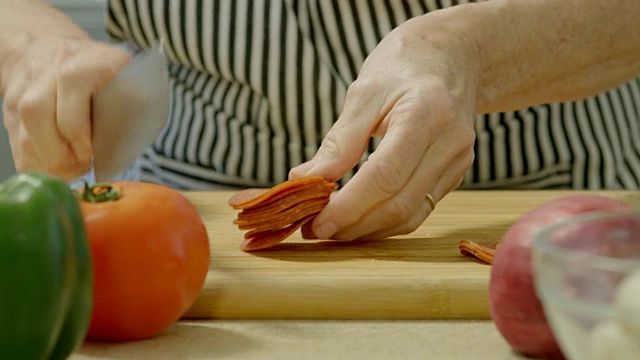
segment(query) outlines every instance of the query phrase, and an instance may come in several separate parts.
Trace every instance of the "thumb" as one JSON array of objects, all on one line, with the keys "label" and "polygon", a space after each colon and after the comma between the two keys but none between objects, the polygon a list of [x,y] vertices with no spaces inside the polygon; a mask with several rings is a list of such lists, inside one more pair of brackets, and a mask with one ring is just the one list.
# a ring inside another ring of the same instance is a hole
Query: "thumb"
[{"label": "thumb", "polygon": [[313,159],[292,169],[289,174],[290,179],[316,175],[331,181],[336,181],[341,178],[357,165],[365,151],[369,140],[378,125],[390,110],[393,104],[379,81],[369,81],[365,79],[358,79],[350,85],[345,98],[345,103],[341,115],[322,141],[321,145]]},{"label": "thumb", "polygon": [[341,116],[324,138],[316,154],[311,160],[291,169],[289,173],[289,179],[295,179],[310,176],[320,176],[331,181],[336,181],[342,177],[357,165],[365,151],[371,134],[375,125],[375,121],[371,121],[371,117],[368,118],[364,117],[354,118]]}]

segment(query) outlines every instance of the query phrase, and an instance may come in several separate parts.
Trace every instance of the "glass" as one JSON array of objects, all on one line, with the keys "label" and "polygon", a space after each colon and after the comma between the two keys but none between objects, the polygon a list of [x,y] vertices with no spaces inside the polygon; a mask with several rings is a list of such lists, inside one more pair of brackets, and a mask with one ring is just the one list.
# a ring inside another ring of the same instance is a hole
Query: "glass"
[{"label": "glass", "polygon": [[[612,344],[628,339],[630,348],[640,349],[640,296],[622,306],[620,286],[623,282],[631,282],[633,277],[636,284],[640,284],[640,212],[632,210],[594,212],[583,215],[547,227],[537,234],[533,248],[533,261],[536,289],[555,337],[568,359],[593,360],[598,359],[616,346],[615,352],[625,351],[624,345]],[[637,359],[640,355],[636,351],[629,359]],[[617,333],[612,337],[606,333]]]}]

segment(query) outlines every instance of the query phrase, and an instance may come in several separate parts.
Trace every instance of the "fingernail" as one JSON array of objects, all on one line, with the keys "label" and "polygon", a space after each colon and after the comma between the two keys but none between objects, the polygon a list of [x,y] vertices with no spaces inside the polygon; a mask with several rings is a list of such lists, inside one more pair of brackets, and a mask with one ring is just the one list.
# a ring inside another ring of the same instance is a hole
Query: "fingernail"
[{"label": "fingernail", "polygon": [[316,228],[314,232],[317,238],[320,239],[328,239],[333,235],[336,233],[337,229],[336,225],[334,223],[330,221],[325,221],[327,222],[322,223]]},{"label": "fingernail", "polygon": [[293,178],[305,176],[316,164],[316,160],[310,160],[291,169],[289,173],[289,178]]}]

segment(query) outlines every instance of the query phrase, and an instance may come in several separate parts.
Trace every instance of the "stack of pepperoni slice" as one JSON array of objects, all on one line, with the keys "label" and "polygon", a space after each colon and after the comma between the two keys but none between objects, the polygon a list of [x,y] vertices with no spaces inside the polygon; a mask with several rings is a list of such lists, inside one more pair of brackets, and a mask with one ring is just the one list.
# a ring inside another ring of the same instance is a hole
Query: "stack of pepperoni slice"
[{"label": "stack of pepperoni slice", "polygon": [[250,251],[267,248],[280,243],[305,224],[311,221],[328,204],[331,193],[337,189],[338,185],[334,182],[330,182],[318,176],[313,176],[284,182],[270,189],[263,189],[253,188],[244,190],[234,195],[229,201],[229,205],[240,211],[234,222],[240,230],[246,230],[242,247],[243,251]]}]

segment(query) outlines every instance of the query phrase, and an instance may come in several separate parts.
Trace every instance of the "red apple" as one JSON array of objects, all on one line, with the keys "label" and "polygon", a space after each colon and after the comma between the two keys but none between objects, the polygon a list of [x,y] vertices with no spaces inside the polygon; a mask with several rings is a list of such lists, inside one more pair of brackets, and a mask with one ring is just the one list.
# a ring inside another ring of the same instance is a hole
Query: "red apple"
[{"label": "red apple", "polygon": [[552,333],[545,317],[542,305],[536,294],[532,266],[532,247],[535,234],[543,227],[585,213],[595,211],[629,209],[629,204],[600,195],[585,195],[567,196],[553,200],[525,214],[514,223],[503,236],[496,251],[492,266],[489,292],[491,314],[499,331],[514,350],[526,356],[549,359],[562,359],[563,355]]}]

